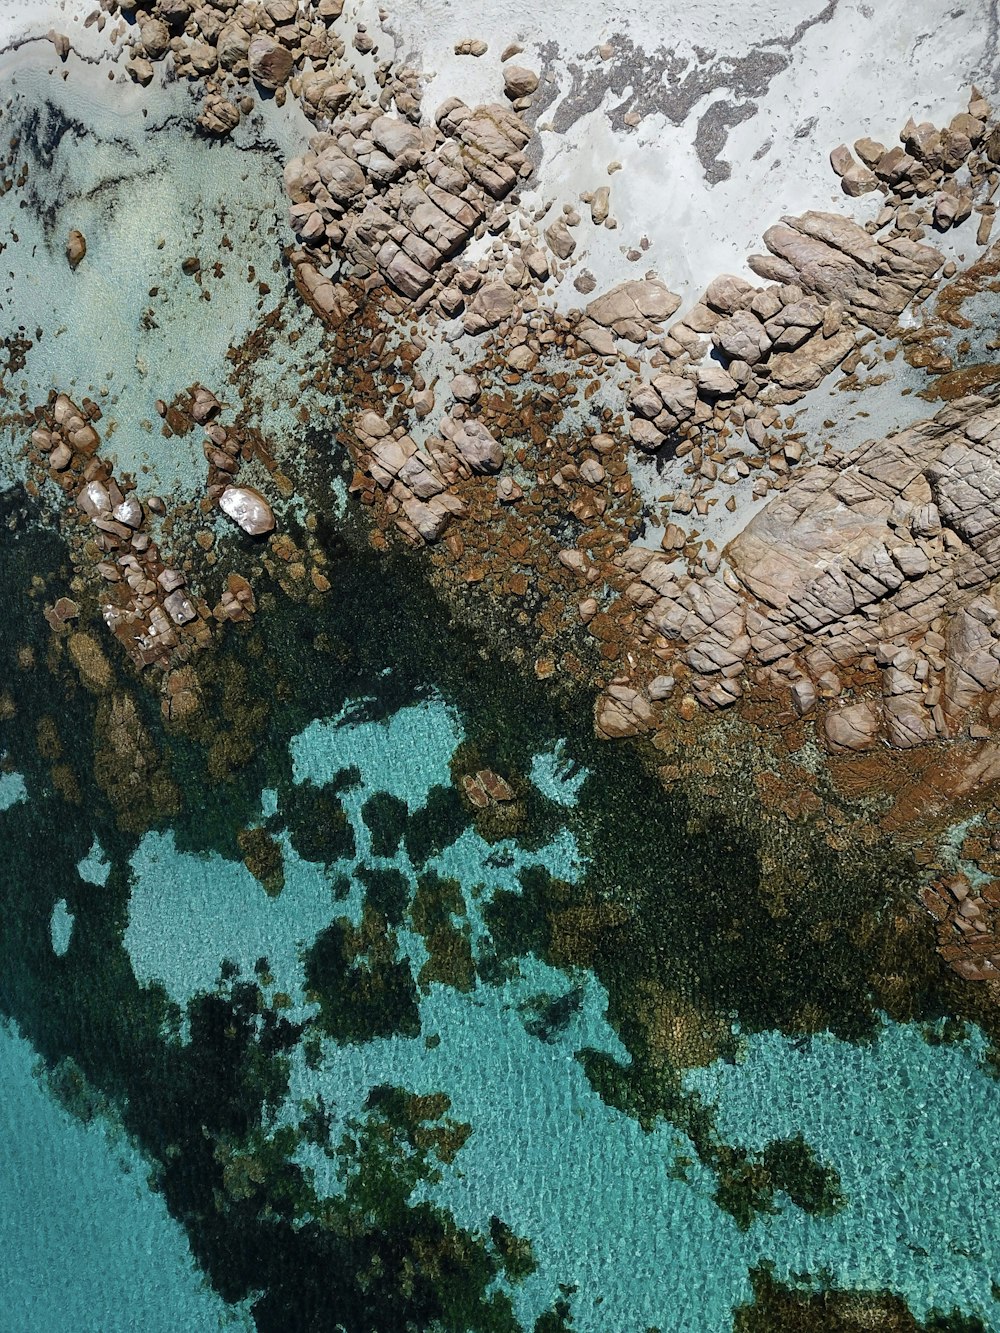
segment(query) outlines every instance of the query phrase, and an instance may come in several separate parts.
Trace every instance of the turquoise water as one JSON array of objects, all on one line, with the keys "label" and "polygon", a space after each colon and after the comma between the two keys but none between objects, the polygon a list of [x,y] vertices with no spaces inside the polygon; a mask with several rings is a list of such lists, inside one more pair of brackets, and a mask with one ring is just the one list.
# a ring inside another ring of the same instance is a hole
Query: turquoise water
[{"label": "turquoise water", "polygon": [[66,899],[59,899],[53,908],[50,924],[52,947],[57,956],[63,957],[68,950],[71,940],[74,921],[74,915],[69,911]]},{"label": "turquoise water", "polygon": [[[290,743],[293,779],[297,782],[326,783],[340,772],[357,767],[361,780],[358,790],[370,794],[379,791],[405,800],[411,812],[424,804],[431,788],[436,784],[447,785],[452,781],[448,763],[464,735],[456,714],[440,702],[429,702],[402,710],[387,722],[350,722],[352,711],[362,709],[364,700],[358,701],[337,718],[315,721]],[[354,823],[356,835],[361,831]]]},{"label": "turquoise water", "polygon": [[80,878],[89,883],[101,887],[105,886],[111,869],[110,864],[99,841],[95,838],[93,843],[87,855],[78,863],[76,868]]},{"label": "turquoise water", "polygon": [[27,792],[22,774],[6,772],[0,774],[0,811],[6,810],[27,798]]},{"label": "turquoise water", "polygon": [[[463,992],[432,982],[419,998],[420,1033],[345,1045],[324,1039],[321,1060],[307,1061],[301,1044],[293,1053],[288,1091],[270,1129],[296,1124],[319,1095],[331,1113],[331,1142],[363,1111],[370,1089],[388,1081],[418,1093],[447,1092],[452,1116],[473,1126],[470,1137],[439,1183],[419,1185],[414,1195],[449,1209],[460,1226],[483,1233],[494,1214],[531,1241],[538,1268],[512,1290],[517,1315],[528,1328],[568,1284],[576,1331],[656,1327],[672,1333],[712,1333],[729,1325],[734,1307],[752,1299],[747,1270],[766,1259],[780,1278],[822,1273],[833,1286],[899,1292],[920,1319],[937,1307],[958,1307],[1000,1329],[990,1282],[1000,1277],[1000,1215],[994,1205],[1000,1179],[994,1146],[1000,1136],[1000,1106],[978,1034],[962,1044],[932,1045],[917,1026],[886,1023],[876,1041],[862,1047],[820,1036],[804,1043],[771,1033],[745,1038],[737,1063],[719,1062],[686,1074],[686,1086],[717,1108],[717,1128],[725,1141],[759,1151],[772,1140],[802,1134],[821,1162],[836,1168],[847,1203],[832,1217],[809,1216],[785,1198],[744,1232],[713,1200],[715,1178],[696,1162],[679,1172],[674,1164],[696,1157],[690,1142],[666,1121],[645,1133],[635,1120],[603,1103],[575,1055],[584,1048],[602,1049],[627,1065],[628,1055],[607,1019],[607,994],[590,972],[563,973],[528,955],[513,979]],[[275,900],[237,863],[178,852],[170,835],[147,834],[136,854],[126,945],[139,979],[162,982],[180,1005],[216,983],[222,959],[232,959],[247,976],[261,955],[299,1017],[315,1011],[303,999],[301,953],[331,918],[330,882],[343,873],[353,885],[335,912],[358,921],[364,893],[359,867],[391,864],[414,889],[418,870],[434,869],[461,882],[475,951],[487,941],[482,909],[498,889],[518,890],[518,870],[536,864],[571,882],[583,869],[575,839],[567,828],[530,853],[510,838],[492,846],[470,828],[420,869],[402,848],[393,858],[375,858],[360,807],[379,790],[404,800],[411,814],[423,808],[433,787],[450,781],[449,762],[464,736],[460,718],[440,700],[430,700],[380,721],[351,721],[362,701],[336,718],[314,722],[290,742],[294,781],[323,783],[352,768],[358,779],[342,795],[356,841],[356,856],[324,869],[301,859],[284,840],[285,887]],[[534,757],[530,777],[552,802],[569,809],[586,774],[570,775],[557,747]],[[530,1033],[525,1018],[537,996],[574,999],[569,1022],[544,1040]],[[296,1154],[321,1197],[341,1193],[336,1163],[307,1143]],[[399,948],[417,972],[428,955],[419,935],[400,929]],[[277,811],[277,793],[265,792],[261,817]]]},{"label": "turquoise water", "polygon": [[229,1307],[209,1288],[194,1263],[182,1228],[168,1213],[162,1198],[147,1187],[148,1165],[121,1131],[115,1135],[99,1116],[86,1125],[58,1105],[36,1076],[36,1057],[30,1045],[7,1024],[0,1024],[0,1075],[4,1092],[0,1105],[0,1290],[3,1294],[0,1327],[13,1333],[170,1333],[253,1328],[245,1313]]},{"label": "turquoise water", "polygon": [[256,960],[265,955],[281,987],[303,1003],[300,951],[331,918],[330,884],[321,868],[295,860],[286,872],[286,884],[278,900],[269,900],[258,882],[244,866],[217,856],[201,856],[177,851],[172,834],[147,833],[131,862],[135,878],[124,941],[137,979],[144,984],[159,982],[182,1007],[197,993],[216,987],[221,963],[228,958],[246,975],[251,975]]},{"label": "turquoise water", "polygon": [[962,1045],[929,1045],[917,1027],[887,1023],[875,1043],[860,1048],[820,1035],[807,1043],[790,1042],[771,1032],[748,1038],[744,1056],[737,1065],[718,1064],[687,1078],[719,1106],[721,1132],[741,1143],[757,1147],[770,1139],[800,1130],[821,1158],[837,1168],[848,1204],[835,1218],[821,1219],[799,1215],[792,1227],[775,1218],[758,1223],[762,1247],[780,1272],[833,1270],[839,1285],[898,1291],[921,1319],[931,1308],[956,1306],[981,1315],[991,1330],[1000,1327],[994,1284],[1000,1281],[1000,1215],[995,1205],[999,1188],[997,1081],[984,1067],[985,1042],[976,1030]]},{"label": "turquoise water", "polygon": [[560,741],[552,750],[536,755],[533,760],[530,772],[531,780],[546,797],[560,805],[573,806],[578,802],[581,789],[589,775],[588,770],[576,764],[566,756],[564,743]]}]

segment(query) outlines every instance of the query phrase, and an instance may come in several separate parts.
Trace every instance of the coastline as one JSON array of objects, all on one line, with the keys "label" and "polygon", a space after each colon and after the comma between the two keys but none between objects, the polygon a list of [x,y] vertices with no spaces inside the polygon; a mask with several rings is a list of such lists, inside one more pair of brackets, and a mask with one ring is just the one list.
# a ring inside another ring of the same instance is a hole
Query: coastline
[{"label": "coastline", "polygon": [[[553,1158],[533,1160],[528,1201],[486,1199],[484,1163],[504,1136],[475,1095],[495,1078],[521,1119],[504,1152],[525,1154],[547,1115],[580,1153],[592,1132],[619,1173],[641,1158],[651,1192],[678,1215],[696,1197],[699,1232],[672,1231],[694,1271],[724,1235],[734,1328],[821,1291],[855,1313],[874,1285],[885,1325],[992,1328],[984,1258],[948,1267],[953,1316],[917,1270],[890,1255],[875,1277],[854,1260],[871,1223],[860,1166],[842,1144],[865,1116],[831,1101],[835,1134],[797,1110],[763,1117],[754,1100],[872,1077],[895,1106],[892,1059],[946,1081],[951,1115],[971,1088],[984,1135],[1000,1014],[1000,490],[992,472],[1000,409],[988,324],[995,306],[1000,132],[989,98],[948,78],[970,64],[971,26],[935,55],[918,38],[900,90],[863,65],[861,102],[822,65],[825,45],[853,51],[852,7],[832,3],[795,27],[780,5],[762,39],[723,50],[656,51],[654,22],[624,14],[620,37],[587,6],[578,44],[609,37],[609,56],[542,44],[543,15],[397,11],[317,0],[315,16],[287,0],[239,9],[252,32],[157,0],[165,17],[122,24],[133,47],[106,64],[96,24],[82,32],[88,64],[51,57],[93,122],[11,145],[6,219],[35,208],[38,290],[95,329],[51,362],[32,313],[8,359],[5,421],[24,452],[2,496],[11,633],[0,712],[26,843],[6,942],[19,958],[2,998],[45,1059],[80,1058],[97,1089],[113,1089],[212,1282],[269,1331],[313,1300],[328,1267],[358,1329],[462,1317],[477,1330],[601,1328],[588,1245],[612,1263],[578,1218],[571,1245],[537,1208]],[[52,106],[34,42],[0,56],[18,95]],[[172,193],[152,230],[141,175],[108,173],[122,157],[149,168],[148,144]],[[974,1226],[982,1197],[956,1166],[940,1226]],[[98,825],[112,871],[96,900],[76,880]],[[48,827],[62,881],[53,916],[48,873],[32,868]],[[641,79],[683,86],[667,107],[642,102]],[[902,1098],[927,1144],[942,1142],[936,1120]],[[907,1199],[923,1198],[909,1157],[898,1166]],[[825,109],[804,135],[799,110],[814,93]],[[342,1076],[355,1100],[329,1116]],[[72,141],[83,158],[56,189]],[[648,1263],[640,1308],[656,1318]],[[162,1110],[164,1069],[182,1091]],[[594,1208],[626,1206],[609,1184]],[[481,33],[485,55],[452,52]],[[400,1267],[372,1285],[386,1252]]]}]

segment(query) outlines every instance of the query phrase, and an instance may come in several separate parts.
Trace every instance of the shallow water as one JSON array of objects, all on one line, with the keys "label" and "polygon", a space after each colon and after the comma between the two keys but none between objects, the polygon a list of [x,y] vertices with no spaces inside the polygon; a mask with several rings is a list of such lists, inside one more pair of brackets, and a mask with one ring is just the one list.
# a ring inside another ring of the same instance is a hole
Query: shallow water
[{"label": "shallow water", "polygon": [[172,1333],[179,1328],[202,1330],[253,1328],[247,1313],[227,1306],[210,1288],[193,1262],[182,1227],[168,1214],[163,1201],[148,1185],[149,1166],[121,1131],[97,1114],[85,1119],[58,1104],[38,1073],[37,1059],[29,1043],[6,1024],[0,1026],[0,1069],[4,1092],[0,1109],[0,1277],[4,1298],[0,1324],[3,1328],[73,1333],[85,1328],[120,1333],[139,1328],[155,1333]]},{"label": "shallow water", "polygon": [[[447,1093],[450,1115],[472,1127],[470,1138],[437,1184],[418,1184],[412,1198],[432,1201],[469,1232],[483,1234],[495,1214],[531,1243],[537,1268],[514,1289],[514,1309],[526,1329],[570,1286],[574,1329],[643,1327],[710,1332],[726,1326],[734,1308],[750,1299],[749,1268],[767,1259],[779,1277],[821,1273],[832,1286],[899,1292],[920,1319],[936,1308],[960,1308],[996,1328],[992,1259],[1000,1251],[993,1197],[1000,1183],[991,1147],[1000,1131],[996,1082],[983,1066],[985,1041],[975,1033],[960,1045],[929,1044],[924,1029],[886,1021],[874,1042],[859,1046],[820,1036],[806,1043],[770,1032],[742,1039],[736,1062],[718,1061],[686,1075],[685,1085],[715,1107],[723,1139],[758,1151],[774,1140],[802,1134],[819,1159],[837,1170],[846,1205],[832,1217],[809,1217],[785,1198],[744,1232],[713,1200],[715,1181],[683,1134],[663,1120],[650,1132],[600,1099],[576,1056],[587,1047],[628,1063],[628,1054],[608,1020],[606,990],[587,970],[560,971],[528,954],[511,980],[461,990],[434,982],[419,988],[419,1035],[344,1042],[324,1038],[308,1059],[304,1043],[294,1047],[285,1097],[264,1124],[268,1135],[299,1124],[319,1097],[329,1110],[327,1141],[332,1145],[364,1111],[372,1089],[388,1082],[418,1094]],[[365,892],[359,868],[392,865],[415,891],[418,873],[433,869],[460,882],[477,957],[489,944],[482,908],[499,889],[519,891],[518,869],[542,864],[556,877],[572,881],[584,871],[573,835],[564,829],[531,853],[510,839],[491,846],[470,829],[418,867],[402,848],[391,858],[374,855],[361,807],[378,791],[401,798],[411,815],[425,807],[431,790],[449,780],[448,764],[464,737],[461,716],[432,698],[376,721],[351,721],[360,704],[310,724],[289,742],[294,783],[322,783],[353,769],[343,797],[357,852],[324,867],[301,859],[283,838],[285,886],[271,899],[245,867],[218,856],[180,852],[170,834],[147,834],[133,853],[125,947],[140,986],[161,985],[180,1008],[219,985],[224,963],[251,977],[257,959],[267,958],[269,990],[285,993],[284,1012],[299,1022],[316,1016],[318,1006],[304,997],[303,956],[333,916],[359,921]],[[343,1195],[337,1165],[322,1148],[305,1143],[294,1153],[320,1198]],[[561,742],[532,759],[531,777],[557,809],[573,805],[578,788],[557,785],[553,773],[567,752]],[[538,996],[573,999],[568,1021],[556,1031],[533,1036],[528,1019]],[[399,930],[399,953],[418,973],[428,952],[414,930]],[[281,818],[276,791],[263,792],[262,817]],[[345,875],[350,892],[333,904],[331,885]],[[101,867],[99,850],[80,865]]]},{"label": "shallow water", "polygon": [[[44,65],[26,62],[7,81],[8,103],[0,113],[3,136],[20,141],[12,162],[30,168],[25,194],[13,189],[0,200],[0,233],[9,261],[0,274],[0,307],[33,343],[22,370],[9,377],[7,390],[33,404],[43,402],[52,386],[99,400],[105,413],[101,432],[111,434],[106,453],[120,471],[136,473],[144,490],[188,499],[201,496],[205,467],[200,434],[162,439],[156,400],[169,401],[197,380],[225,399],[231,369],[226,352],[241,345],[263,314],[276,308],[287,293],[280,248],[289,242],[280,169],[290,128],[276,115],[241,134],[234,145],[220,146],[179,131],[194,105],[185,85],[173,84],[139,101],[133,89],[107,84],[85,69],[66,82],[51,77]],[[301,361],[285,347],[276,350],[260,387],[266,430],[290,429]],[[63,250],[71,227],[87,236],[87,261],[71,273]],[[18,476],[13,436],[0,457],[0,477]],[[306,340],[297,351],[306,359],[317,345],[315,322],[299,318]],[[203,265],[197,277],[183,275],[181,264],[191,258]]]}]

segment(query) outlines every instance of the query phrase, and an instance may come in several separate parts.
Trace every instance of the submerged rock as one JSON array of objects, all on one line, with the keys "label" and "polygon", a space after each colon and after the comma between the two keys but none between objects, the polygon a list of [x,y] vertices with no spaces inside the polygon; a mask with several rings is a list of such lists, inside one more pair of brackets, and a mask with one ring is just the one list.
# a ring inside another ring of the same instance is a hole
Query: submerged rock
[{"label": "submerged rock", "polygon": [[85,687],[93,693],[100,693],[109,687],[113,680],[112,668],[99,643],[89,634],[78,631],[70,636],[67,647],[71,659],[76,668]]}]

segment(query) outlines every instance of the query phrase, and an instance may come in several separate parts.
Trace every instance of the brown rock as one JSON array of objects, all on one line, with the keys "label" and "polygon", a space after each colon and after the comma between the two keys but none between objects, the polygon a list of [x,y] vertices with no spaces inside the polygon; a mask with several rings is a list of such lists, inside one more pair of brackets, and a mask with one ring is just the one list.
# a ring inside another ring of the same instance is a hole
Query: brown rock
[{"label": "brown rock", "polygon": [[479,333],[495,327],[512,314],[516,304],[516,293],[505,282],[497,281],[484,284],[474,297],[463,319],[465,330],[470,333]]},{"label": "brown rock", "polygon": [[422,146],[422,138],[419,128],[397,116],[383,115],[372,124],[370,133],[375,143],[387,153],[389,157],[394,159],[408,153],[418,153]]},{"label": "brown rock", "polygon": [[856,164],[849,148],[842,144],[832,150],[830,154],[830,163],[835,173],[841,177]]},{"label": "brown rock", "polygon": [[585,314],[596,323],[608,327],[636,324],[646,329],[652,323],[662,323],[680,307],[681,298],[673,293],[659,279],[625,281],[588,303]]},{"label": "brown rock", "polygon": [[176,26],[182,26],[191,15],[193,5],[191,0],[157,0],[156,6],[159,17],[169,24]]},{"label": "brown rock", "polygon": [[196,121],[203,131],[215,137],[223,137],[231,132],[239,124],[241,116],[240,109],[227,99],[216,95],[209,95]]},{"label": "brown rock", "polygon": [[881,159],[885,152],[885,145],[865,136],[854,143],[854,150],[864,165],[871,168]]},{"label": "brown rock", "polygon": [[154,69],[149,60],[138,56],[134,56],[129,59],[127,67],[130,78],[144,88],[150,85],[154,76]]},{"label": "brown rock", "polygon": [[883,245],[851,220],[829,213],[809,212],[797,217],[787,217],[763,234],[770,256],[750,256],[749,267],[766,279],[795,284],[828,300],[835,300],[859,321],[878,332],[887,332],[898,315],[942,265],[942,257],[938,251],[903,237],[890,239]]},{"label": "brown rock", "polygon": [[713,342],[720,347],[728,358],[741,360],[752,366],[764,356],[770,347],[770,340],[763,325],[751,311],[743,309],[716,324],[712,334]]},{"label": "brown rock", "polygon": [[503,72],[505,91],[509,99],[514,100],[530,96],[535,92],[539,84],[539,76],[534,72],[522,66],[514,65],[506,65]]},{"label": "brown rock", "polygon": [[199,385],[195,388],[192,398],[190,413],[192,420],[199,424],[203,424],[218,413],[221,408],[220,402],[211,391]]},{"label": "brown rock", "polygon": [[476,401],[480,396],[481,391],[478,381],[472,376],[465,374],[459,374],[451,382],[451,391],[454,398],[461,403],[470,404]]},{"label": "brown rock", "polygon": [[646,697],[633,687],[625,683],[612,683],[604,694],[599,697],[595,705],[595,731],[600,739],[615,739],[639,734],[647,730],[652,720],[652,709]]},{"label": "brown rock", "polygon": [[232,69],[242,61],[247,59],[251,43],[251,36],[240,23],[234,22],[226,25],[219,34],[216,44],[216,51],[219,63],[226,69]]},{"label": "brown rock", "polygon": [[66,249],[67,259],[72,270],[76,270],[86,254],[87,248],[86,240],[82,232],[73,227],[68,234]]},{"label": "brown rock", "polygon": [[795,351],[778,353],[769,360],[772,381],[789,390],[804,391],[815,387],[854,349],[855,339],[852,329],[844,329],[827,339],[820,332],[807,339]]},{"label": "brown rock", "polygon": [[166,24],[156,19],[148,19],[140,25],[140,42],[143,50],[150,59],[155,61],[164,57],[169,49],[170,39],[170,33]]},{"label": "brown rock", "polygon": [[251,75],[260,87],[270,90],[275,90],[286,82],[292,72],[293,58],[289,49],[270,37],[262,34],[256,36],[250,41],[247,54]]},{"label": "brown rock", "polygon": [[874,173],[868,168],[859,164],[855,163],[844,172],[841,179],[842,188],[846,194],[853,198],[878,190],[878,180]]},{"label": "brown rock", "polygon": [[559,259],[566,260],[572,255],[576,248],[576,239],[561,218],[545,229],[545,238],[551,250]]},{"label": "brown rock", "polygon": [[729,373],[720,366],[707,365],[696,367],[695,376],[698,387],[701,392],[710,398],[733,396],[738,392],[738,385]]},{"label": "brown rock", "polygon": [[704,299],[706,305],[724,315],[730,315],[750,302],[755,290],[751,284],[741,277],[726,274],[715,278],[706,288]]},{"label": "brown rock", "polygon": [[879,719],[875,706],[869,700],[833,710],[826,717],[824,727],[828,742],[833,750],[862,750],[871,748],[875,741],[878,729]]}]

